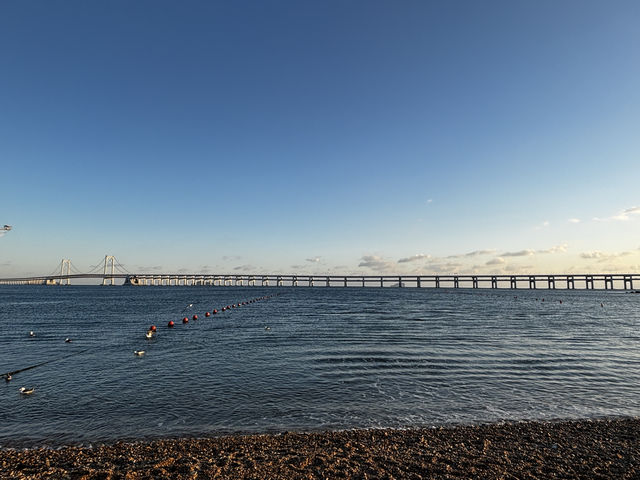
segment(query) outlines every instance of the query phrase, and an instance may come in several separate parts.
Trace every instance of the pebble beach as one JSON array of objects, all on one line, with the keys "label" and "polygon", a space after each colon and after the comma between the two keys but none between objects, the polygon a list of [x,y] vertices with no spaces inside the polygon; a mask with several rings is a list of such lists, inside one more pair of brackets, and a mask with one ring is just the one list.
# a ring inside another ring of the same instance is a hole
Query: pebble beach
[{"label": "pebble beach", "polygon": [[160,478],[183,479],[312,479],[357,478],[365,479],[480,478],[528,479],[573,478],[631,479],[640,477],[640,418],[573,421],[504,423],[400,430],[382,429],[217,437],[201,439],[174,439],[129,443],[122,442],[94,447],[66,447],[58,449],[7,449],[0,452],[0,478],[23,479],[147,479]]}]

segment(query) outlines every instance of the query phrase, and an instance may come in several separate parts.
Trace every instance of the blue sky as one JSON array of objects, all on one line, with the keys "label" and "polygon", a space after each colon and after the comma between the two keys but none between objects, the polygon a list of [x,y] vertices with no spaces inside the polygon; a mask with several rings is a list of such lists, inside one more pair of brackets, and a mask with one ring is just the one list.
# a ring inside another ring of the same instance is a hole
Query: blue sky
[{"label": "blue sky", "polygon": [[32,1],[3,3],[0,9],[0,218],[15,228],[0,238],[0,277],[48,273],[65,257],[83,272],[111,253],[131,271],[358,273],[482,273],[640,270],[640,3],[633,1],[439,1],[132,2]]}]

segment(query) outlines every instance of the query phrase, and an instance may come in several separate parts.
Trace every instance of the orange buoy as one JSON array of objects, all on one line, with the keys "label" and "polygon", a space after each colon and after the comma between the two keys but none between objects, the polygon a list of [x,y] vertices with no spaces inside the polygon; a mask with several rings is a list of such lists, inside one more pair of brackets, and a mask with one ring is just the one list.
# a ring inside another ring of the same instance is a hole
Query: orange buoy
[{"label": "orange buoy", "polygon": [[169,327],[167,328],[173,328],[175,324],[174,323],[173,321],[169,321],[167,326]]},{"label": "orange buoy", "polygon": [[192,318],[193,320],[197,320],[198,318],[198,316],[194,314]]},{"label": "orange buoy", "polygon": [[206,312],[205,315],[205,317],[209,317],[210,316],[210,312]]},{"label": "orange buoy", "polygon": [[185,324],[189,322],[188,318],[186,317],[184,317],[182,321],[182,323],[184,323]]},{"label": "orange buoy", "polygon": [[156,332],[157,329],[155,325],[152,325],[149,329],[149,331]]}]

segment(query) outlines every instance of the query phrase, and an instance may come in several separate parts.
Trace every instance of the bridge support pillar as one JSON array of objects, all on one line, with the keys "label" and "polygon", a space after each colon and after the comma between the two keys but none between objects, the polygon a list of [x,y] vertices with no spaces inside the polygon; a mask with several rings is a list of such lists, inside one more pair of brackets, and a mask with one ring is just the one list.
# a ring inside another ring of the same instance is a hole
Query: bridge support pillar
[{"label": "bridge support pillar", "polygon": [[567,276],[567,281],[566,279],[567,285],[567,289],[575,289],[575,280],[573,276]]},{"label": "bridge support pillar", "polygon": [[330,278],[328,275],[326,278],[326,287],[330,287]]},{"label": "bridge support pillar", "polygon": [[493,289],[497,289],[498,285],[497,284],[497,278],[496,276],[492,276],[491,279],[491,288]]},{"label": "bridge support pillar", "polygon": [[536,277],[534,276],[529,276],[529,288],[532,289],[536,289]]},{"label": "bridge support pillar", "polygon": [[613,290],[614,289],[613,282],[613,277],[609,275],[605,275],[604,280],[605,288],[606,290],[611,289]]},{"label": "bridge support pillar", "polygon": [[344,287],[347,287],[347,277],[344,277]]},{"label": "bridge support pillar", "polygon": [[587,275],[586,277],[585,275],[585,283],[586,289],[594,289],[594,285],[593,276],[591,276]]},{"label": "bridge support pillar", "polygon": [[436,288],[440,288],[440,278],[441,277],[437,276],[435,278],[435,286]]},{"label": "bridge support pillar", "polygon": [[633,289],[633,280],[632,276],[629,276],[625,275],[624,278],[624,289]]},{"label": "bridge support pillar", "polygon": [[553,276],[548,276],[547,280],[548,282],[548,289],[554,289],[556,288],[555,281],[555,277]]},{"label": "bridge support pillar", "polygon": [[398,278],[398,286],[400,289],[403,285],[403,278],[404,277],[400,276]]},{"label": "bridge support pillar", "polygon": [[416,278],[416,284],[417,288],[421,288],[421,278],[422,277],[418,276]]},{"label": "bridge support pillar", "polygon": [[384,285],[383,277],[381,275],[380,280],[380,287],[382,288]]},{"label": "bridge support pillar", "polygon": [[454,276],[454,288],[459,288],[459,278],[458,276]]},{"label": "bridge support pillar", "polygon": [[516,289],[517,287],[516,277],[515,276],[511,276],[510,279],[510,288],[512,289]]},{"label": "bridge support pillar", "polygon": [[472,287],[475,289],[479,288],[478,287],[478,280],[477,276],[473,276],[472,279]]}]

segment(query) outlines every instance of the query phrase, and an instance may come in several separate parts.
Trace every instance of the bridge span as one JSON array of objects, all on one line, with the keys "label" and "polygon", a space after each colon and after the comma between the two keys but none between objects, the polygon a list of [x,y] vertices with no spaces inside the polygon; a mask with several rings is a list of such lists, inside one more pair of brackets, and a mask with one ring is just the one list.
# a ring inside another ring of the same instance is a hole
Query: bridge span
[{"label": "bridge span", "polygon": [[160,274],[104,273],[72,274],[67,272],[59,275],[8,278],[0,279],[0,285],[58,285],[69,284],[75,280],[97,279],[103,285],[116,285],[120,280],[123,285],[140,286],[303,286],[312,287],[381,287],[450,288],[485,288],[496,289],[501,288],[516,289],[520,288],[533,289],[600,289],[611,290],[616,289],[633,290],[635,284],[640,286],[640,274],[544,274],[492,275],[311,275],[285,274]]}]

